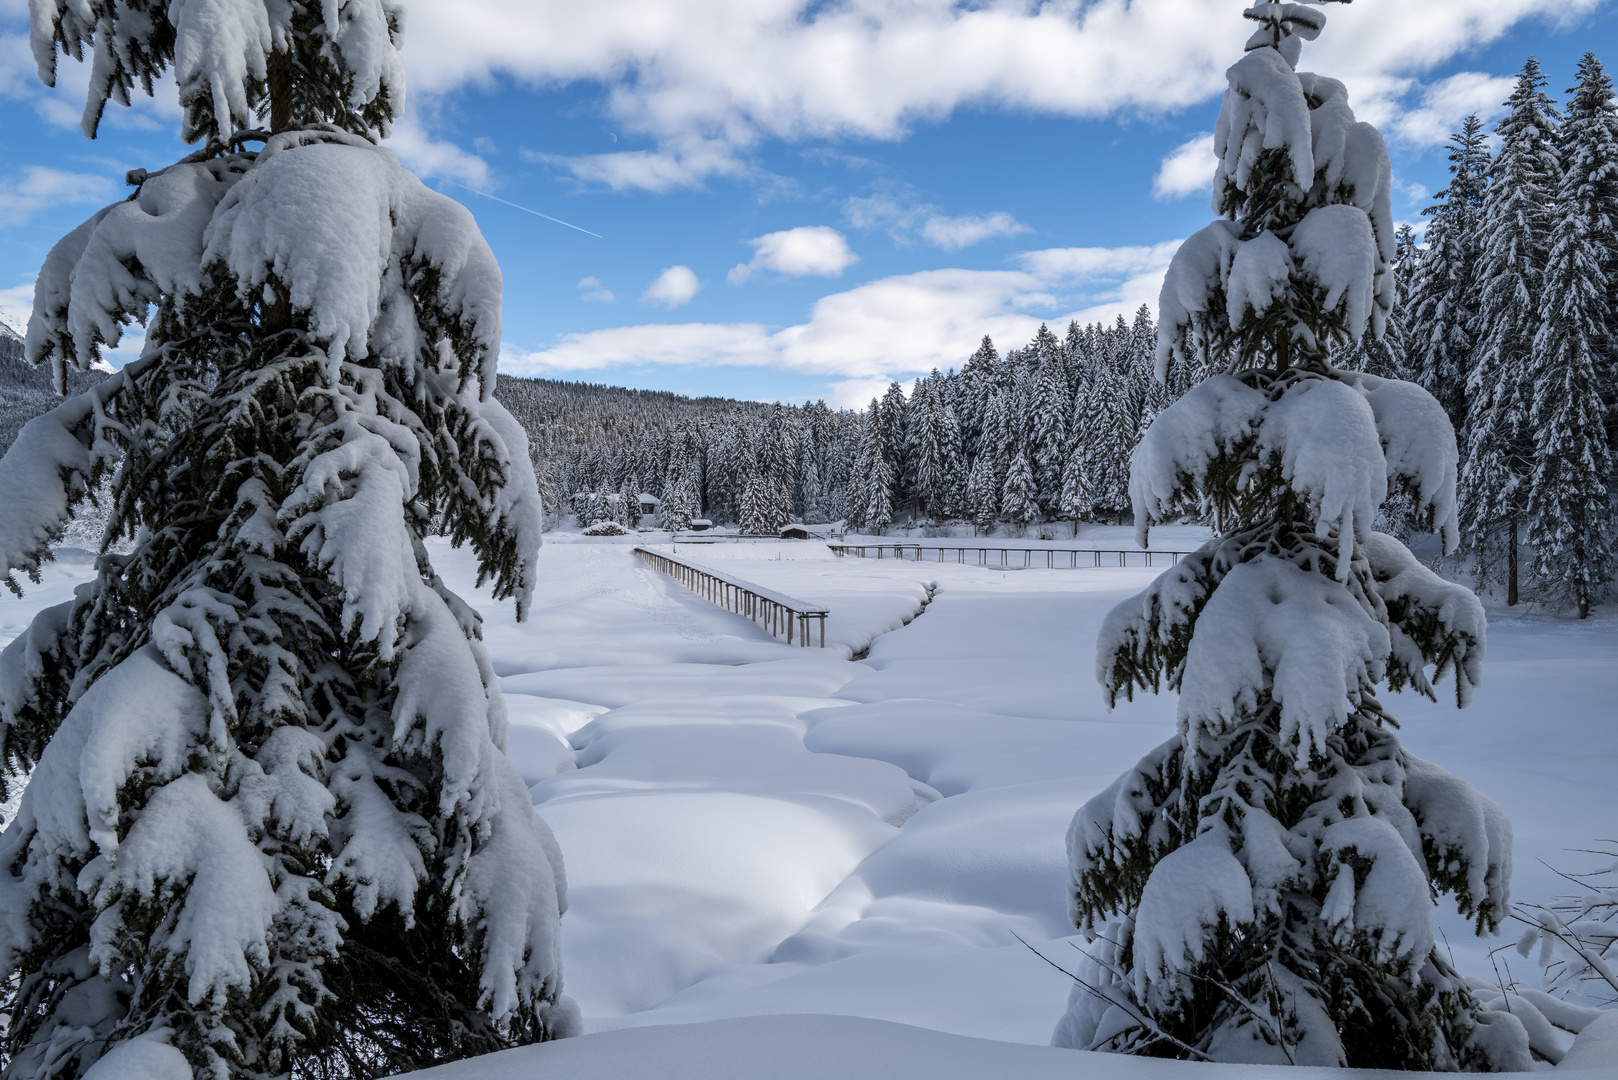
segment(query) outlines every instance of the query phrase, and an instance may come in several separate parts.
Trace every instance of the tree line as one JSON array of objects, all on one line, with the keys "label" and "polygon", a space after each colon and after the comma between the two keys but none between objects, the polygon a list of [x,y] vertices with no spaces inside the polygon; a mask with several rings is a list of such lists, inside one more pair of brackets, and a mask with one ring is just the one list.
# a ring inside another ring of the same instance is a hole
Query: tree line
[{"label": "tree line", "polygon": [[1481,121],[1470,116],[1449,143],[1449,184],[1427,211],[1426,243],[1411,259],[1403,336],[1406,374],[1439,398],[1458,434],[1462,551],[1482,588],[1501,586],[1513,605],[1528,588],[1537,599],[1576,606],[1582,617],[1614,576],[1614,508],[1610,493],[1618,410],[1618,116],[1611,79],[1593,52],[1582,57],[1564,114],[1544,91],[1548,80],[1534,58],[1525,63],[1495,133],[1499,143],[1492,153]]},{"label": "tree line", "polygon": [[529,431],[549,505],[565,505],[588,517],[604,506],[629,507],[632,499],[603,500],[603,495],[649,493],[661,499],[660,524],[681,527],[697,516],[742,525],[744,531],[775,532],[787,521],[846,521],[850,528],[879,533],[901,519],[938,524],[965,520],[982,529],[1004,524],[1018,529],[1048,520],[1121,520],[1128,514],[1128,458],[1143,429],[1190,384],[1179,371],[1166,385],[1153,377],[1157,324],[1144,304],[1129,323],[1120,315],[1113,325],[1070,323],[1062,339],[1042,324],[1031,342],[1002,354],[988,336],[960,368],[919,377],[908,392],[895,381],[863,411],[834,411],[820,401],[797,406],[686,399],[539,380],[502,379],[497,394]]}]

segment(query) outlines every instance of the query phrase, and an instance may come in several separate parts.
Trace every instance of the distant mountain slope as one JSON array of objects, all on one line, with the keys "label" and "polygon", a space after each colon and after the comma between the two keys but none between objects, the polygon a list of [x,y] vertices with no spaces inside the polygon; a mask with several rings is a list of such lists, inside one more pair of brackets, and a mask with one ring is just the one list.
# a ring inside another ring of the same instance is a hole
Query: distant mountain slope
[{"label": "distant mountain slope", "polygon": [[609,453],[641,436],[693,428],[700,424],[743,416],[762,421],[773,408],[769,404],[714,397],[691,398],[664,391],[648,391],[569,381],[516,377],[499,375],[495,395],[527,430],[535,455],[543,460],[559,459],[583,446],[593,447],[602,453]]},{"label": "distant mountain slope", "polygon": [[[551,380],[499,376],[497,394],[527,430],[537,455],[543,459],[562,455],[582,445],[606,448],[651,431],[692,428],[700,422],[741,413],[761,418],[770,410],[767,405],[716,398],[686,398],[670,393]],[[36,368],[25,360],[23,339],[10,327],[0,321],[0,454],[7,450],[26,422],[60,402],[52,387],[49,368]],[[69,376],[69,393],[80,393],[105,377],[101,372],[73,372]]]},{"label": "distant mountain slope", "polygon": [[[23,426],[31,419],[55,406],[61,400],[52,388],[49,368],[37,368],[29,364],[24,357],[24,341],[6,323],[0,322],[0,455],[10,446]],[[105,377],[99,372],[71,372],[69,378],[69,393],[80,393]]]}]

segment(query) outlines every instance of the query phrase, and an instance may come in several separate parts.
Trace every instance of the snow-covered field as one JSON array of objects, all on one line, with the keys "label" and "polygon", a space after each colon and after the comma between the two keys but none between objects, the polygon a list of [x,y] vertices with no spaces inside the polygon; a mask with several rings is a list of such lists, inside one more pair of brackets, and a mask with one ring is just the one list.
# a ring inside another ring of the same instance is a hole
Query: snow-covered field
[{"label": "snow-covered field", "polygon": [[[582,1006],[591,1036],[435,1070],[445,1078],[647,1076],[1161,1076],[1249,1077],[1262,1070],[1150,1063],[1043,1048],[1066,1002],[1069,980],[1016,941],[1015,934],[1064,967],[1074,955],[1066,917],[1064,829],[1079,805],[1171,732],[1174,700],[1149,698],[1106,711],[1094,680],[1094,639],[1105,612],[1156,576],[1150,569],[1017,570],[835,558],[818,543],[683,547],[680,554],[832,609],[834,649],[791,648],[643,566],[628,543],[552,542],[529,623],[474,590],[471,558],[434,541],[432,555],[450,586],[478,603],[513,723],[510,752],[566,854],[571,908],[562,923],[566,987]],[[1393,698],[1408,747],[1476,784],[1505,806],[1517,830],[1515,897],[1538,902],[1566,890],[1551,868],[1579,866],[1574,850],[1618,831],[1618,622],[1497,618],[1491,623],[1486,680],[1472,709]],[[0,646],[41,607],[64,599],[90,566],[69,554],[22,600],[0,599]],[[1439,922],[1464,972],[1494,977],[1487,948],[1451,910]],[[822,1014],[895,1022],[908,1028],[811,1016],[731,1022],[771,1014]],[[712,1026],[607,1034],[615,1029],[712,1022]],[[1532,969],[1511,952],[1509,975],[1534,980]],[[845,659],[869,643],[866,660]]]}]

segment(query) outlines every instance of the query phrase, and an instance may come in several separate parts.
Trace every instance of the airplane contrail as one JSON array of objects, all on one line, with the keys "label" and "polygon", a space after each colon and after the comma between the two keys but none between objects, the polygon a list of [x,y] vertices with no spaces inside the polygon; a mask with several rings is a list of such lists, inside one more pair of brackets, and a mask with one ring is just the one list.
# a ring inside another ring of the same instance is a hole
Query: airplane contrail
[{"label": "airplane contrail", "polygon": [[445,177],[439,177],[440,182],[446,182],[481,196],[544,219],[587,234],[599,238],[604,238],[589,230],[498,197]]}]

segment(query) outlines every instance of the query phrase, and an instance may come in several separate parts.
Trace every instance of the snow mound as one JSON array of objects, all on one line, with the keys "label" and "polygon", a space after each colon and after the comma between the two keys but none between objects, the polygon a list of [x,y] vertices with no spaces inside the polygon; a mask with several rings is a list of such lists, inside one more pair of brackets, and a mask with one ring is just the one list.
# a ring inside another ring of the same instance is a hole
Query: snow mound
[{"label": "snow mound", "polygon": [[[1024,1080],[1185,1080],[1342,1080],[1342,1070],[1333,1068],[1192,1063],[999,1042],[942,1033],[888,1021],[825,1015],[777,1015],[618,1030],[511,1050],[410,1074],[423,1080],[529,1080],[537,1076],[565,1080],[621,1080],[626,1077],[653,1077],[657,1080],[863,1080],[979,1080],[1009,1076]],[[1357,1080],[1406,1080],[1417,1074],[1379,1070],[1356,1071]]]}]

